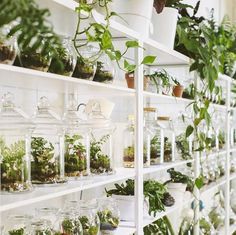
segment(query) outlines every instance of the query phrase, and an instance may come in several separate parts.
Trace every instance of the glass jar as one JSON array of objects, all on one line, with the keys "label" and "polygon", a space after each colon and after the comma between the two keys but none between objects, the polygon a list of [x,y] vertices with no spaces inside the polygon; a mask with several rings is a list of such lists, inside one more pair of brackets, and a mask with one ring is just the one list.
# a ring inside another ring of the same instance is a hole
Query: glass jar
[{"label": "glass jar", "polygon": [[223,130],[219,130],[218,133],[218,135],[217,136],[219,149],[224,149],[225,148],[226,138],[225,132]]},{"label": "glass jar", "polygon": [[30,221],[32,220],[32,216],[28,215],[12,215],[8,217],[3,229],[3,235],[28,235],[30,231]]},{"label": "glass jar", "polygon": [[17,38],[14,36],[9,37],[7,36],[10,31],[11,28],[10,25],[6,25],[0,28],[0,64],[6,64],[11,65],[14,63],[17,53],[18,49],[17,44]]},{"label": "glass jar", "polygon": [[29,122],[29,119],[25,113],[20,109],[15,107],[13,100],[13,95],[10,93],[8,93],[3,96],[2,101],[2,105],[0,113],[0,149],[1,181],[1,192],[10,192],[12,193],[29,191],[33,189],[32,188],[30,173],[30,147],[31,135],[33,127],[32,123]]},{"label": "glass jar", "polygon": [[74,99],[75,98],[71,98],[68,108],[65,114],[63,119],[65,123],[66,127],[65,137],[64,142],[65,140],[65,148],[64,152],[65,160],[64,158],[65,166],[65,176],[74,179],[78,179],[82,177],[82,176],[86,176],[90,174],[89,157],[89,150],[90,146],[89,139],[89,128],[85,124],[79,117],[77,110],[78,105]]},{"label": "glass jar", "polygon": [[84,201],[80,203],[79,219],[83,229],[83,235],[98,235],[100,231],[100,223],[99,218],[97,214],[97,205],[96,203],[86,202]]},{"label": "glass jar", "polygon": [[164,116],[160,116],[159,118],[158,116],[158,123],[163,130],[164,148],[163,154],[163,158],[164,162],[170,162],[175,160],[174,148],[175,146],[175,134],[174,132],[172,120],[168,117]]},{"label": "glass jar", "polygon": [[215,174],[215,178],[216,180],[220,178],[221,177],[221,173],[220,169],[218,165],[218,161],[215,159],[211,159],[210,163],[211,165],[214,170]]},{"label": "glass jar", "polygon": [[106,54],[103,54],[99,59],[97,62],[97,67],[95,75],[93,79],[93,81],[104,83],[112,83],[114,79],[115,73],[115,68],[113,63],[110,59]]},{"label": "glass jar", "polygon": [[[62,47],[56,49],[59,57],[57,58],[53,58],[50,65],[49,70],[49,72],[58,74],[66,76],[72,76],[73,73],[75,68],[76,62],[76,55],[74,49],[72,45],[72,41],[70,38],[70,37],[61,36],[61,41]],[[62,64],[63,65],[58,64],[58,59]]]},{"label": "glass jar", "polygon": [[204,185],[208,185],[209,183],[209,177],[208,170],[208,166],[206,162],[203,162],[201,168],[201,172],[203,179],[203,183]]},{"label": "glass jar", "polygon": [[223,156],[219,156],[218,161],[218,166],[220,173],[220,175],[221,177],[225,175],[225,160]]},{"label": "glass jar", "polygon": [[90,173],[97,175],[110,174],[114,173],[113,150],[113,135],[115,128],[111,121],[104,116],[101,111],[101,107],[99,102],[95,101],[91,106],[90,112],[88,110],[88,116],[87,125],[89,126],[91,135],[90,138]]},{"label": "glass jar", "polygon": [[63,132],[62,123],[58,115],[51,110],[49,102],[46,97],[41,97],[38,106],[36,113],[33,118],[33,121],[36,126],[35,131],[34,129],[31,145],[31,153],[32,157],[31,168],[31,176],[33,184],[41,185],[45,184],[52,185],[65,182],[64,173],[63,138],[64,133]]},{"label": "glass jar", "polygon": [[215,171],[209,160],[208,161],[207,166],[208,164],[208,169],[209,183],[214,182],[216,180],[216,176]]},{"label": "glass jar", "polygon": [[117,204],[114,198],[99,198],[101,199],[97,199],[98,203],[98,216],[100,220],[100,230],[102,235],[110,235],[115,234],[115,230],[118,228],[120,221],[120,213],[118,209]]},{"label": "glass jar", "polygon": [[88,47],[82,47],[79,51],[80,55],[77,56],[77,61],[73,75],[73,77],[81,79],[89,80],[93,80],[94,76],[96,72],[97,67],[97,63],[94,57],[97,52],[94,47],[90,46],[86,46]]},{"label": "glass jar", "polygon": [[42,219],[35,219],[31,222],[30,227],[30,231],[29,235],[53,235],[53,227],[50,222],[50,221]]},{"label": "glass jar", "polygon": [[[40,71],[47,72],[49,68],[51,61],[51,54],[48,52],[44,52],[43,54],[43,48],[46,40],[42,39],[40,47],[35,50],[35,49],[30,46],[24,49],[20,48],[19,59],[20,63],[22,67]],[[34,44],[34,41],[37,40],[36,38],[34,39],[32,39],[32,44]]]}]

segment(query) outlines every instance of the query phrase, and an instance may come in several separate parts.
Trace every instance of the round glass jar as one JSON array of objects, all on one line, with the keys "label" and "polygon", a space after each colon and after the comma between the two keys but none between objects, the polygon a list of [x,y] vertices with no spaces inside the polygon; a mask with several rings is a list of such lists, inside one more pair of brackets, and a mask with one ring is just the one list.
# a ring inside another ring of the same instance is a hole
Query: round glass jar
[{"label": "round glass jar", "polygon": [[86,46],[88,47],[82,47],[79,51],[80,55],[77,56],[77,60],[75,68],[73,75],[73,77],[86,80],[93,80],[94,76],[96,72],[97,67],[97,63],[94,58],[94,56],[96,53],[97,52],[94,47],[90,46]]},{"label": "round glass jar", "polygon": [[15,107],[13,100],[13,95],[10,93],[8,93],[3,96],[2,101],[2,105],[0,113],[0,157],[1,173],[1,193],[6,192],[15,193],[28,191],[32,190],[32,187],[30,173],[30,148],[31,134],[33,129],[33,125],[29,121],[29,119],[25,113],[20,109]]},{"label": "round glass jar", "polygon": [[[61,48],[57,48],[57,52],[59,56],[59,58],[53,58],[50,65],[49,70],[49,72],[58,74],[66,76],[72,76],[73,73],[75,68],[76,62],[76,56],[75,51],[73,48],[72,41],[70,37],[60,36],[62,46]],[[58,63],[58,59],[62,64],[62,66],[59,64]]]},{"label": "round glass jar", "polygon": [[110,174],[114,173],[113,150],[113,135],[115,128],[111,121],[104,116],[101,111],[101,107],[99,102],[94,102],[88,115],[87,125],[89,126],[90,130],[90,173],[97,175]]},{"label": "round glass jar", "polygon": [[30,231],[30,221],[32,220],[32,216],[28,215],[12,215],[8,217],[6,222],[4,225],[3,231],[3,235],[28,235]]},{"label": "round glass jar", "polygon": [[100,222],[100,233],[103,235],[110,235],[115,234],[115,230],[118,228],[120,221],[120,213],[118,209],[117,204],[115,199],[110,197],[111,198],[106,197],[108,198],[101,198],[97,199],[98,203],[98,215]]},{"label": "round glass jar", "polygon": [[53,232],[53,227],[50,222],[50,221],[42,219],[34,219],[30,224],[30,230],[29,235],[51,235],[55,234]]},{"label": "round glass jar", "polygon": [[89,132],[89,128],[85,124],[85,122],[80,119],[77,110],[78,105],[77,105],[76,101],[72,99],[69,104],[68,108],[65,114],[63,119],[65,123],[66,127],[64,142],[65,143],[64,152],[65,176],[74,179],[81,179],[82,176],[88,176],[90,173],[90,168],[89,164],[90,162],[89,153],[90,149]]},{"label": "round glass jar", "polygon": [[95,75],[93,79],[93,81],[104,83],[112,83],[114,79],[115,75],[115,68],[113,63],[110,59],[106,54],[103,54],[99,59],[97,62],[97,67]]},{"label": "round glass jar", "polygon": [[83,235],[98,235],[100,232],[100,222],[99,218],[97,214],[98,207],[96,203],[93,203],[84,201],[80,203],[79,215],[78,216],[79,219],[83,229]]},{"label": "round glass jar", "polygon": [[65,182],[64,173],[63,139],[64,131],[63,133],[62,122],[58,115],[51,110],[48,99],[45,97],[41,97],[38,105],[36,113],[33,118],[33,122],[36,127],[34,131],[32,136],[31,149],[32,160],[31,165],[31,178],[33,184],[42,185],[53,185]]},{"label": "round glass jar", "polygon": [[10,31],[11,28],[10,25],[6,25],[0,28],[0,64],[6,64],[11,65],[14,63],[17,53],[18,49],[17,44],[17,38],[14,36],[9,37],[7,36]]}]

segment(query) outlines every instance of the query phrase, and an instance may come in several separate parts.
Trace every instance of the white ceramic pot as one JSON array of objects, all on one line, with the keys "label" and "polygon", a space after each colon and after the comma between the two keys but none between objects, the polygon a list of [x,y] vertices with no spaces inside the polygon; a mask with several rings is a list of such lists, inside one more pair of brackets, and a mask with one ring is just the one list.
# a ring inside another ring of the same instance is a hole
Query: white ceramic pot
[{"label": "white ceramic pot", "polygon": [[122,24],[127,26],[140,33],[141,37],[144,39],[149,37],[149,34],[151,25],[151,21],[153,5],[153,0],[113,0],[111,4],[111,11],[115,12],[120,15],[123,19],[119,17],[115,17],[114,19]]},{"label": "white ceramic pot", "polygon": [[162,13],[158,14],[156,13],[155,9],[153,9],[152,20],[153,29],[153,33],[151,33],[151,38],[171,49],[175,48],[174,47],[174,44],[176,32],[177,23],[178,15],[178,10],[173,8],[165,7]]}]

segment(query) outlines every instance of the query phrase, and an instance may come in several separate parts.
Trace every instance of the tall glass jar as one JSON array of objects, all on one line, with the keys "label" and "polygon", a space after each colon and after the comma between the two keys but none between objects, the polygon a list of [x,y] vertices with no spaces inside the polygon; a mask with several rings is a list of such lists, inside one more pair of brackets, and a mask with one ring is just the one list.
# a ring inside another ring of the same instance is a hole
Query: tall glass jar
[{"label": "tall glass jar", "polygon": [[86,202],[84,201],[80,203],[79,219],[83,229],[83,235],[98,235],[100,231],[100,222],[99,218],[97,214],[97,210],[98,208],[96,203]]},{"label": "tall glass jar", "polygon": [[29,122],[29,119],[25,113],[21,110],[15,107],[13,100],[13,95],[10,93],[8,93],[3,96],[2,101],[2,105],[0,113],[0,154],[1,176],[1,192],[10,192],[12,193],[29,191],[33,189],[32,188],[30,173],[30,147],[31,135],[33,127],[32,123]]},{"label": "tall glass jar", "polygon": [[[72,45],[72,41],[70,37],[61,36],[61,41],[62,47],[56,49],[58,53],[59,58],[53,58],[50,65],[49,70],[49,72],[58,74],[66,76],[72,76],[73,73],[75,68],[76,62],[76,55]],[[62,64],[62,66],[59,64],[58,63],[58,59]]]},{"label": "tall glass jar", "polygon": [[3,231],[3,235],[28,235],[30,231],[30,221],[32,220],[32,216],[28,215],[10,215],[12,216],[8,216],[6,223],[4,225]]},{"label": "tall glass jar", "polygon": [[36,113],[34,116],[33,121],[36,126],[35,131],[34,129],[31,145],[31,153],[32,157],[31,168],[31,176],[33,184],[41,185],[45,184],[52,185],[65,182],[64,174],[63,137],[64,133],[63,132],[62,123],[58,115],[51,110],[49,102],[46,97],[41,97],[38,106]]},{"label": "tall glass jar", "polygon": [[118,228],[120,221],[120,213],[117,206],[115,199],[110,197],[111,198],[101,198],[97,199],[98,203],[98,214],[100,221],[100,230],[102,235],[110,235],[115,234],[115,230]]},{"label": "tall glass jar", "polygon": [[164,162],[168,162],[176,160],[175,159],[175,155],[174,151],[175,145],[175,132],[174,132],[172,120],[171,121],[170,117],[165,116],[161,116],[159,117],[158,118],[158,123],[161,127],[163,130],[164,148],[163,154],[163,158]]},{"label": "tall glass jar", "polygon": [[90,128],[91,132],[90,141],[90,170],[92,174],[100,175],[103,174],[110,174],[114,173],[113,142],[113,135],[115,128],[114,124],[110,123],[112,122],[104,116],[101,111],[101,107],[99,102],[94,102],[88,115],[87,123]]},{"label": "tall glass jar", "polygon": [[83,176],[86,176],[90,174],[90,167],[89,165],[90,161],[89,157],[90,151],[89,132],[89,128],[85,124],[85,122],[80,119],[77,110],[77,103],[72,96],[68,108],[63,118],[66,126],[65,139],[64,138],[65,145],[65,149],[64,153],[65,159],[64,158],[65,166],[65,176],[75,179],[79,179]]},{"label": "tall glass jar", "polygon": [[0,28],[0,64],[6,64],[11,65],[14,63],[17,53],[18,49],[17,44],[17,40],[15,36],[7,37],[9,36],[7,36],[10,31],[11,28],[10,25],[7,25]]}]

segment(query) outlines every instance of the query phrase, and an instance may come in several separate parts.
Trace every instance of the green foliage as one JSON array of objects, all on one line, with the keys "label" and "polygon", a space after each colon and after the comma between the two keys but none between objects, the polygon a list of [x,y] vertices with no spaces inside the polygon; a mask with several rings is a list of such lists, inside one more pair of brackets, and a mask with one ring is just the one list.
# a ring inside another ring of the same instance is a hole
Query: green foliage
[{"label": "green foliage", "polygon": [[104,67],[104,63],[100,61],[97,61],[97,69],[95,75],[93,79],[93,81],[102,82],[110,82],[114,79],[113,75],[111,71],[105,69]]},{"label": "green foliage", "polygon": [[211,226],[209,222],[204,218],[204,217],[200,219],[199,224],[201,232],[206,235],[211,235]]},{"label": "green foliage", "polygon": [[117,228],[119,224],[120,221],[118,217],[113,215],[111,210],[106,209],[104,210],[98,211],[98,215],[100,220],[100,226],[101,230],[113,230]]},{"label": "green foliage", "polygon": [[83,235],[97,235],[99,231],[99,227],[91,224],[88,217],[84,216],[80,216],[82,217],[79,217],[79,219],[83,229]]},{"label": "green foliage", "polygon": [[187,160],[192,159],[191,154],[190,156],[189,142],[187,138],[186,138],[184,134],[181,134],[176,137],[176,147],[178,151],[181,155],[181,157],[183,160]]},{"label": "green foliage", "polygon": [[9,235],[24,235],[24,228],[22,228],[18,229],[9,231],[8,232]]},{"label": "green foliage", "polygon": [[68,219],[70,218],[63,220],[62,223],[63,234],[70,235],[82,235],[82,226],[79,220],[75,219]]}]

